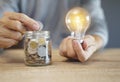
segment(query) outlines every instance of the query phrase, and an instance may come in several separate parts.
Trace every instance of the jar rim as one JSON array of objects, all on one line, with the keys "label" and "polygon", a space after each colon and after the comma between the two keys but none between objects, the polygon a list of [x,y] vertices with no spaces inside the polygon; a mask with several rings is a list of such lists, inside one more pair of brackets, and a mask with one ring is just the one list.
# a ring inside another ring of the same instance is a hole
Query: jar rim
[{"label": "jar rim", "polygon": [[50,32],[48,31],[26,31],[25,34],[25,36],[37,36],[46,37],[50,37]]},{"label": "jar rim", "polygon": [[49,33],[49,31],[27,31],[24,33]]}]

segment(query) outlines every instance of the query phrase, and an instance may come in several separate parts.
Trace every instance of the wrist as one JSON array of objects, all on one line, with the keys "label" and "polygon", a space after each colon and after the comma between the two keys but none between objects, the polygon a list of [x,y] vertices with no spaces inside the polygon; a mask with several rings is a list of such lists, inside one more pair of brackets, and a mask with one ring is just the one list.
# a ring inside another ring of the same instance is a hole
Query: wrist
[{"label": "wrist", "polygon": [[104,43],[102,38],[98,35],[92,35],[95,40],[96,48],[97,50],[103,47]]}]

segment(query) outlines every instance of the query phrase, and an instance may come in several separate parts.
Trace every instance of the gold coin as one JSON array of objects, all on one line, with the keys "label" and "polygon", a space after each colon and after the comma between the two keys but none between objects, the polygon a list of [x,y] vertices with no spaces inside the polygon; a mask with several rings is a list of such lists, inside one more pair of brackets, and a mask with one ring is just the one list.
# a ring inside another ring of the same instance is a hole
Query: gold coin
[{"label": "gold coin", "polygon": [[45,38],[40,38],[39,41],[39,45],[45,45]]},{"label": "gold coin", "polygon": [[36,49],[38,47],[38,43],[35,41],[30,41],[29,43],[29,47],[33,49]]}]

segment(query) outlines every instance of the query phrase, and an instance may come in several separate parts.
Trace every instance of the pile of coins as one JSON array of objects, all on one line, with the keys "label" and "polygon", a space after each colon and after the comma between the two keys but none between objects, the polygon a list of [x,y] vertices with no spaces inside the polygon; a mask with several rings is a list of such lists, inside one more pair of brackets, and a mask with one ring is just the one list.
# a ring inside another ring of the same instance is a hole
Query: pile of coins
[{"label": "pile of coins", "polygon": [[48,31],[34,32],[29,31],[29,32],[26,33],[24,45],[25,57],[26,55],[25,60],[25,64],[28,65],[37,65],[35,66],[40,65],[46,65],[51,64],[51,43],[49,38],[48,35],[49,32]]}]

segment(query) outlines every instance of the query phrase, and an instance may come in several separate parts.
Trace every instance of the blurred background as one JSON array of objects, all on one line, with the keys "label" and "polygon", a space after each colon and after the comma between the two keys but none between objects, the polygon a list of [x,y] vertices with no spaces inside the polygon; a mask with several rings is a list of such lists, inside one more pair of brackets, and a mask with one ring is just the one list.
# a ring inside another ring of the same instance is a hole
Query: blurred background
[{"label": "blurred background", "polygon": [[109,42],[107,46],[105,47],[110,48],[120,48],[120,0],[102,0],[102,6],[104,9],[105,14],[108,25],[109,33]]}]

